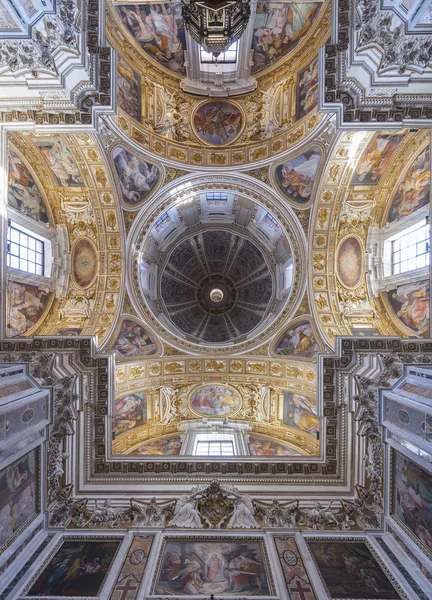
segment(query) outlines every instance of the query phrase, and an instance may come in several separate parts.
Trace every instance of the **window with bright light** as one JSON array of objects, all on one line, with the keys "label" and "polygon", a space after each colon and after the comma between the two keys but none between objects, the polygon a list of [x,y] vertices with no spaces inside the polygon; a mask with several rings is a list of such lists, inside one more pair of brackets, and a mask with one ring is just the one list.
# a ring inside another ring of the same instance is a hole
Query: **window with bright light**
[{"label": "window with bright light", "polygon": [[236,63],[237,59],[238,42],[236,41],[224,52],[219,55],[216,60],[213,54],[208,52],[202,47],[200,48],[201,56],[201,63],[204,64],[214,63],[223,64],[230,64]]},{"label": "window with bright light", "polygon": [[234,446],[232,440],[220,440],[202,441],[198,440],[196,446],[195,455],[204,456],[234,456]]},{"label": "window with bright light", "polygon": [[221,201],[226,202],[228,199],[228,194],[224,193],[210,192],[212,193],[206,193],[206,200],[210,202],[217,201]]},{"label": "window with bright light", "polygon": [[45,253],[44,242],[24,231],[15,225],[9,224],[7,234],[7,266],[19,270],[38,275],[44,276],[44,257]]},{"label": "window with bright light", "polygon": [[421,222],[404,231],[391,241],[391,259],[392,257],[391,269],[392,275],[395,275],[429,266],[430,260],[430,241],[429,223]]}]

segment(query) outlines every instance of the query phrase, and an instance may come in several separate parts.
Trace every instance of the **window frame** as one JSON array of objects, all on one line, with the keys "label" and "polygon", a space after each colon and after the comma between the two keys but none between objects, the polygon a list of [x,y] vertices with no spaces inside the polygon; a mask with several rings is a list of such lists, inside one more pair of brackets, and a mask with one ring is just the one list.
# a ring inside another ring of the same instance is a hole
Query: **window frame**
[{"label": "window frame", "polygon": [[[45,277],[45,268],[46,240],[34,235],[8,218],[7,231],[7,267],[18,270],[24,273]],[[18,250],[18,254],[12,253],[12,246],[17,246]],[[11,264],[14,258],[20,263],[18,267]],[[19,240],[17,241],[13,239],[13,232],[17,232]],[[36,256],[33,261],[29,256],[31,252]],[[28,268],[29,264],[34,265],[34,272]],[[27,262],[27,268],[21,268],[23,262]],[[22,243],[22,238],[25,238],[26,244]],[[39,254],[40,262],[36,260]],[[33,241],[34,248],[30,247]],[[39,267],[40,272],[37,271]]]}]

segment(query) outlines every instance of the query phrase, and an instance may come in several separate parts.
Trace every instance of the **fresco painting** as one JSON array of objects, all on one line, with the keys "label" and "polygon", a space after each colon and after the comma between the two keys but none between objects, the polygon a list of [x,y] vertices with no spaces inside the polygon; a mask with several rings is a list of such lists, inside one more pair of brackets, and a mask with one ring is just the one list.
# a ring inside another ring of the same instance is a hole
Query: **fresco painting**
[{"label": "fresco painting", "polygon": [[159,170],[156,166],[149,163],[120,147],[114,150],[113,155],[114,163],[119,180],[122,198],[125,203],[129,206],[133,206],[145,200],[156,184],[159,178]]},{"label": "fresco painting", "polygon": [[113,344],[112,349],[119,358],[129,358],[153,355],[156,353],[156,345],[153,340],[141,326],[135,321],[128,319],[124,319],[122,323],[117,337]]},{"label": "fresco painting", "polygon": [[377,185],[391,158],[400,143],[403,139],[403,135],[389,134],[374,134],[374,135],[364,150],[356,168],[351,184],[354,185]]},{"label": "fresco painting", "polygon": [[318,105],[318,58],[316,58],[304,69],[298,73],[298,79],[296,105],[296,120],[300,119],[306,115]]},{"label": "fresco painting", "polygon": [[46,139],[36,139],[35,143],[45,158],[49,166],[53,172],[59,184],[64,187],[75,186],[83,186],[84,184],[78,167],[71,153],[61,138],[57,137]]},{"label": "fresco painting", "polygon": [[262,436],[254,435],[250,435],[248,443],[250,454],[254,456],[300,456],[301,454],[297,451],[286,445],[281,442]]},{"label": "fresco painting", "polygon": [[394,505],[393,509],[396,516],[406,527],[409,531],[415,535],[422,544],[426,547],[429,552],[432,552],[432,474],[421,467],[398,452],[395,452],[394,475]]},{"label": "fresco painting", "polygon": [[73,276],[77,284],[82,287],[85,288],[89,287],[94,281],[98,272],[98,253],[94,244],[88,238],[80,238],[73,247],[71,260]]},{"label": "fresco painting", "polygon": [[179,435],[172,435],[150,440],[136,448],[131,454],[136,455],[163,456],[179,455],[182,445],[181,439]]},{"label": "fresco painting", "polygon": [[353,600],[358,599],[401,600],[399,596],[368,547],[363,541],[348,541],[342,540],[333,542],[325,541],[308,541],[309,548],[315,560],[325,585],[329,591],[331,599],[348,599]]},{"label": "fresco painting", "polygon": [[37,221],[48,223],[49,219],[46,206],[36,182],[24,162],[12,151],[9,152],[8,175],[8,205],[23,214]]},{"label": "fresco painting", "polygon": [[400,183],[388,213],[387,221],[391,222],[407,216],[429,203],[430,185],[431,178],[430,173],[430,149],[428,146],[419,154]]},{"label": "fresco painting", "polygon": [[142,49],[152,58],[165,67],[183,76],[186,72],[184,63],[186,58],[184,54],[186,47],[184,23],[182,17],[180,0],[175,0],[171,3],[125,4],[116,7],[120,18],[126,28]]},{"label": "fresco painting", "polygon": [[312,326],[310,322],[306,320],[299,322],[287,330],[281,337],[277,343],[275,349],[275,354],[279,355],[303,357],[304,358],[314,358],[320,350],[320,348],[313,332]]},{"label": "fresco painting", "polygon": [[311,27],[320,9],[321,4],[312,2],[296,3],[279,2],[271,0],[259,0],[257,4],[252,42],[253,58],[252,73],[256,73],[273,64],[288,54],[299,42]]},{"label": "fresco painting", "polygon": [[120,434],[140,426],[147,422],[147,405],[145,392],[137,392],[139,393],[130,394],[114,401],[114,414],[112,423],[113,431],[116,436]]},{"label": "fresco painting", "polygon": [[296,393],[285,391],[284,393],[283,416],[283,423],[288,426],[314,434],[319,431],[319,419],[317,415],[317,400]]},{"label": "fresco painting", "polygon": [[313,148],[294,158],[283,163],[276,168],[275,174],[277,182],[281,190],[288,198],[301,204],[307,203],[311,197],[321,157],[321,152],[319,148]]},{"label": "fresco painting", "polygon": [[135,535],[129,548],[118,577],[111,594],[108,600],[134,600],[137,596],[138,590],[145,571],[148,558],[152,545],[153,539],[153,535]]},{"label": "fresco painting", "polygon": [[4,546],[23,525],[38,513],[38,493],[37,450],[35,449],[30,452],[0,471],[0,548]]},{"label": "fresco painting", "polygon": [[200,414],[215,417],[225,416],[238,410],[241,404],[241,399],[234,391],[227,387],[222,385],[207,385],[200,388],[194,392],[190,400],[191,407]]},{"label": "fresco painting", "polygon": [[184,541],[180,539],[167,541],[162,557],[155,587],[152,593],[168,596],[181,596],[200,595],[208,597],[212,595],[237,598],[241,596],[272,596],[266,568],[266,560],[262,541],[240,540],[233,538],[228,538],[224,541],[216,541],[211,539],[191,541]]},{"label": "fresco painting", "polygon": [[301,598],[303,600],[318,600],[314,592],[312,585],[295,541],[294,537],[275,537],[274,541],[279,558],[281,567],[287,588],[293,599]]},{"label": "fresco painting", "polygon": [[34,327],[42,316],[48,304],[51,294],[45,291],[39,290],[37,286],[9,281],[7,291],[7,337],[15,337],[25,335],[30,329]]},{"label": "fresco painting", "polygon": [[243,118],[241,110],[231,102],[220,100],[216,100],[199,105],[193,116],[193,124],[194,130],[197,136],[206,143],[219,146],[231,143],[238,137],[242,130],[243,126]]},{"label": "fresco painting", "polygon": [[94,541],[72,540],[65,541],[44,569],[29,591],[28,596],[44,596],[73,597],[77,596],[92,597],[98,596],[121,541],[102,540]]},{"label": "fresco painting", "polygon": [[401,285],[387,293],[388,300],[394,312],[404,325],[414,331],[421,337],[429,337],[429,308],[430,288],[428,279],[422,281]]},{"label": "fresco painting", "polygon": [[359,285],[363,277],[364,265],[364,251],[357,237],[353,236],[347,236],[340,243],[337,250],[337,274],[340,281],[346,288],[353,289]]},{"label": "fresco painting", "polygon": [[117,101],[120,108],[130,116],[138,121],[141,121],[141,77],[125,63],[123,61],[119,61],[117,65],[117,79],[116,83],[117,95]]}]

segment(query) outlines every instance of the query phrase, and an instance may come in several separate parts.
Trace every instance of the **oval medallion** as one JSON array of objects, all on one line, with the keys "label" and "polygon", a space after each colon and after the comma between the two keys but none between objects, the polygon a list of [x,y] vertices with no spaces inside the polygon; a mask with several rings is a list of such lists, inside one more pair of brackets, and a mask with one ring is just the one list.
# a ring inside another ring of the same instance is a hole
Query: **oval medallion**
[{"label": "oval medallion", "polygon": [[89,287],[94,281],[97,275],[98,269],[98,255],[97,250],[93,243],[88,238],[83,238],[78,240],[73,249],[72,256],[72,270],[74,279],[79,286],[85,288]]},{"label": "oval medallion", "polygon": [[361,244],[357,237],[353,236],[348,236],[342,240],[338,247],[337,254],[337,275],[340,281],[346,288],[353,289],[359,285],[363,276],[364,252]]},{"label": "oval medallion", "polygon": [[27,408],[23,413],[21,418],[22,422],[27,424],[28,423],[33,419],[34,415],[34,410],[31,408]]},{"label": "oval medallion", "polygon": [[232,143],[241,134],[244,124],[243,114],[239,107],[231,102],[223,100],[216,100],[200,104],[195,111],[192,119],[194,132],[197,137],[208,144],[216,146],[221,146]]}]

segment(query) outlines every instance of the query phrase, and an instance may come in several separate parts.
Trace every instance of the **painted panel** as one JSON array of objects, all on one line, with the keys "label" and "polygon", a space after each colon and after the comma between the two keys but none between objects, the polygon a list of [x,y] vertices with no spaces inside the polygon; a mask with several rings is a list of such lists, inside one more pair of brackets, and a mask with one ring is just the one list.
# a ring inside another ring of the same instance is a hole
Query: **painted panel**
[{"label": "painted panel", "polygon": [[184,64],[185,60],[184,53],[186,49],[185,30],[181,12],[181,0],[175,0],[174,2],[157,4],[153,3],[132,5],[128,4],[117,6],[118,15],[129,32],[146,54],[163,66],[177,73],[184,75],[186,72]]},{"label": "painted panel", "polygon": [[429,203],[430,183],[430,148],[426,147],[417,157],[400,183],[388,213],[387,221],[391,222],[409,215]]},{"label": "painted panel", "polygon": [[114,405],[113,429],[115,436],[140,426],[147,422],[147,405],[145,392],[139,392],[137,393],[127,395],[119,399],[115,400]]},{"label": "painted panel", "polygon": [[314,358],[320,349],[312,329],[311,323],[306,320],[299,322],[290,328],[286,330],[277,343],[275,349],[275,354],[289,356],[293,356],[309,358]]},{"label": "painted panel", "polygon": [[12,337],[23,336],[28,331],[36,325],[41,318],[50,300],[51,294],[41,290],[36,286],[10,281],[9,280],[7,288],[7,337]]},{"label": "painted panel", "polygon": [[243,128],[244,122],[242,112],[237,105],[231,102],[221,100],[209,101],[198,106],[193,115],[193,130],[199,139],[209,144],[219,146],[231,143],[239,136]]},{"label": "painted panel", "polygon": [[394,500],[393,513],[429,552],[432,552],[432,474],[398,452],[394,453]]},{"label": "painted panel", "polygon": [[279,558],[281,567],[285,581],[290,597],[301,600],[317,600],[315,593],[297,546],[295,539],[292,537],[275,537],[274,540]]},{"label": "painted panel", "polygon": [[364,251],[362,245],[356,236],[346,236],[340,243],[337,250],[337,275],[341,283],[348,289],[354,289],[359,285],[363,277],[364,269]]},{"label": "painted panel", "polygon": [[428,279],[417,282],[401,285],[387,293],[388,300],[395,314],[405,326],[411,329],[422,337],[429,337],[429,320],[430,298],[430,288]]},{"label": "painted panel", "polygon": [[113,150],[113,158],[120,185],[121,193],[122,198],[126,205],[133,206],[145,200],[157,183],[159,176],[159,169],[154,165],[136,156],[122,148],[119,147]]},{"label": "painted panel", "polygon": [[318,58],[316,58],[304,69],[298,73],[298,78],[296,104],[296,120],[300,119],[306,115],[318,105]]},{"label": "painted panel", "polygon": [[267,437],[256,435],[250,435],[248,443],[250,454],[254,456],[301,456],[301,454],[287,445],[279,441]]},{"label": "painted panel", "polygon": [[75,186],[85,186],[81,177],[79,169],[71,153],[61,138],[57,137],[53,137],[48,139],[36,139],[35,144],[40,150],[54,174],[57,180],[58,184],[64,187]]},{"label": "painted panel", "polygon": [[318,148],[313,148],[294,158],[286,161],[277,167],[275,172],[276,180],[283,194],[290,199],[301,204],[307,203],[311,197],[317,172],[321,158],[321,150]]},{"label": "painted panel", "polygon": [[4,546],[11,538],[38,514],[39,480],[37,450],[35,449],[30,452],[0,471],[0,547]]},{"label": "painted panel", "polygon": [[394,152],[402,140],[404,139],[402,135],[390,134],[374,134],[374,135],[364,150],[355,170],[351,185],[377,185]]},{"label": "painted panel", "polygon": [[300,3],[291,3],[269,0],[259,0],[257,4],[252,42],[253,58],[252,73],[256,73],[277,62],[294,49],[302,38],[309,30],[318,14],[321,4],[312,2]]},{"label": "painted panel", "polygon": [[241,400],[239,396],[234,390],[222,385],[210,385],[201,387],[194,392],[190,399],[191,408],[199,414],[214,417],[219,417],[231,414],[239,409],[241,405]]},{"label": "painted panel", "polygon": [[364,542],[356,541],[330,541],[309,541],[308,545],[317,565],[322,578],[332,600],[347,599],[353,600],[360,599],[400,600],[400,596],[394,588],[378,562]]},{"label": "painted panel", "polygon": [[141,445],[130,453],[133,455],[152,456],[166,456],[179,455],[182,445],[180,435],[171,435],[150,440]]},{"label": "painted panel", "polygon": [[72,260],[71,258],[73,277],[78,285],[84,288],[90,287],[97,275],[98,271],[98,253],[94,244],[88,238],[81,238],[75,244],[72,251]]},{"label": "painted panel", "polygon": [[319,429],[319,419],[317,415],[317,402],[315,398],[311,398],[291,392],[285,391],[284,393],[283,408],[283,422],[285,425],[311,433],[316,433]]},{"label": "painted panel", "polygon": [[168,540],[162,550],[156,582],[152,593],[168,596],[219,595],[230,597],[249,596],[268,596],[272,594],[271,584],[268,572],[268,563],[263,542],[244,539],[228,538],[223,541],[216,541],[210,538],[202,540],[184,540],[180,539]]},{"label": "painted panel", "polygon": [[46,596],[69,597],[81,596],[88,597],[98,597],[107,574],[120,544],[120,541],[95,540],[96,541],[66,540],[62,545],[43,570],[28,592],[28,596]]},{"label": "painted panel", "polygon": [[136,322],[126,318],[122,323],[117,337],[113,344],[112,349],[116,355],[122,358],[127,358],[152,355],[156,353],[156,345],[153,340],[142,327]]},{"label": "painted panel", "polygon": [[48,418],[48,411],[47,396],[21,406],[20,407],[0,415],[0,442],[11,438],[14,436],[44,421]]},{"label": "painted panel", "polygon": [[130,116],[138,121],[141,121],[141,77],[125,63],[123,61],[119,61],[117,65],[117,80],[116,84],[117,88],[117,98],[118,106]]},{"label": "painted panel", "polygon": [[9,154],[8,179],[8,205],[23,214],[37,221],[48,223],[49,219],[47,209],[44,200],[34,179],[29,170],[22,160],[11,150]]},{"label": "painted panel", "polygon": [[110,596],[110,600],[133,600],[136,598],[140,584],[142,580],[153,541],[153,536],[149,535],[141,536],[136,535],[133,539],[129,548],[113,590]]}]

